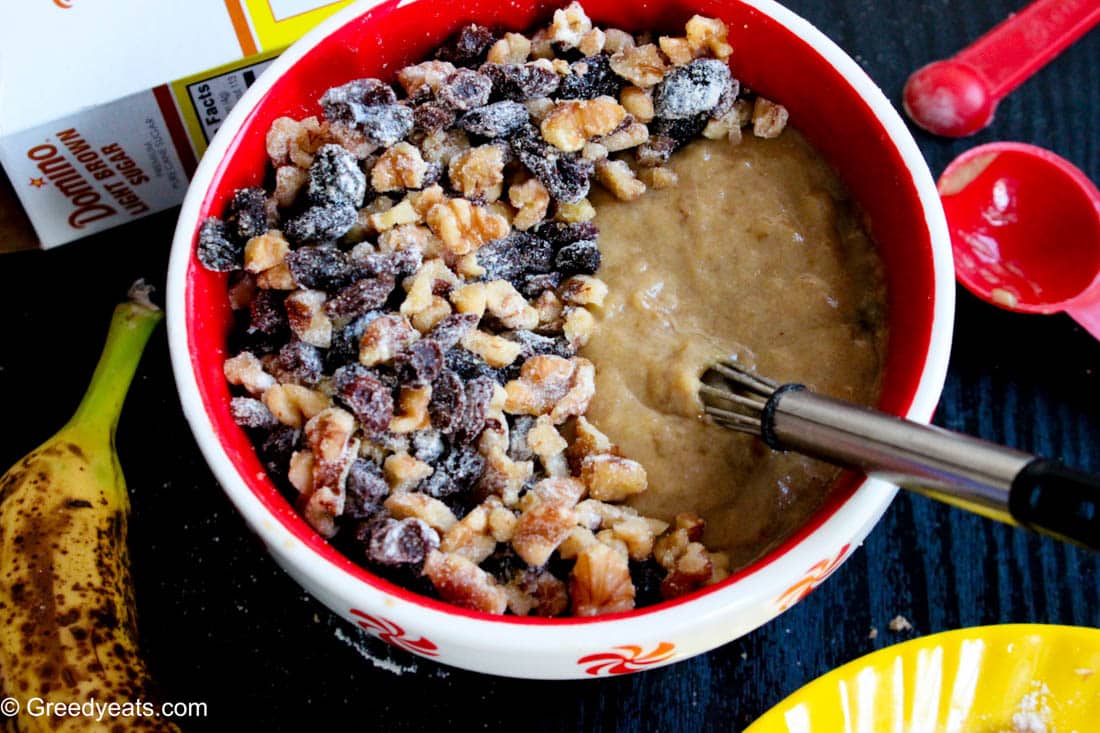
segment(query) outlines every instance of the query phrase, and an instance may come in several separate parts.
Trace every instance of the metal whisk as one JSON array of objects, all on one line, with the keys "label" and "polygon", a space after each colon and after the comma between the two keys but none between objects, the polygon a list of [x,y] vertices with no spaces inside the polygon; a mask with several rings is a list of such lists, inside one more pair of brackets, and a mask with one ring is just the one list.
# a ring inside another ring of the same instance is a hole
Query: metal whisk
[{"label": "metal whisk", "polygon": [[1059,463],[965,435],[922,424],[815,393],[796,383],[780,384],[746,371],[728,359],[709,368],[699,391],[708,417],[721,426],[758,436],[774,450],[791,450],[843,466],[850,467],[919,493],[1001,521],[1022,526],[1095,550],[1100,550],[1100,478],[1071,469]]}]

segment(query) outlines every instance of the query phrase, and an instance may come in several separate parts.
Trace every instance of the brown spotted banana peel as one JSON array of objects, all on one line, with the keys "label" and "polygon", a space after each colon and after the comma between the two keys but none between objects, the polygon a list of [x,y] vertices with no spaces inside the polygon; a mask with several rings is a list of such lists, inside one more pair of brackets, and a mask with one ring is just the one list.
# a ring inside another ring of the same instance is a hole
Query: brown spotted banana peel
[{"label": "brown spotted banana peel", "polygon": [[149,702],[150,677],[138,652],[134,599],[126,540],[129,499],[113,441],[123,401],[148,338],[164,313],[147,299],[149,289],[139,282],[131,290],[129,300],[115,308],[105,346],[89,386],[74,416],[60,431],[13,466],[0,480],[0,692],[19,701],[19,715],[6,721],[9,730],[178,730],[173,724],[157,717],[76,716],[55,718],[39,715],[48,703],[128,703]]}]

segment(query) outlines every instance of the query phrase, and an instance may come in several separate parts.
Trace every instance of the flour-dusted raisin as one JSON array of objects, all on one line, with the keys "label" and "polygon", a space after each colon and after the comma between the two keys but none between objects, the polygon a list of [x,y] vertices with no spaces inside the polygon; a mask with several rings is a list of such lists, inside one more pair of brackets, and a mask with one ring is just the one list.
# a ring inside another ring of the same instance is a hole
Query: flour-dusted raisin
[{"label": "flour-dusted raisin", "polygon": [[521,102],[537,98],[550,96],[557,91],[562,79],[552,70],[539,65],[508,65],[488,63],[481,66],[481,72],[490,78],[493,84],[493,96],[500,99]]},{"label": "flour-dusted raisin", "polygon": [[676,150],[694,139],[703,131],[709,118],[709,112],[702,112],[694,116],[681,119],[656,118],[649,123],[650,136],[665,137],[674,140]]},{"label": "flour-dusted raisin", "polygon": [[271,429],[279,425],[278,421],[262,401],[248,397],[232,397],[230,404],[230,412],[235,422],[242,427],[257,429]]},{"label": "flour-dusted raisin", "polygon": [[394,358],[394,367],[401,384],[410,387],[422,387],[431,384],[440,373],[443,368],[443,351],[437,342],[426,339],[420,339],[399,353]]},{"label": "flour-dusted raisin", "polygon": [[527,109],[523,105],[513,101],[503,100],[467,112],[461,119],[459,123],[462,128],[470,133],[489,138],[502,138],[508,136],[528,123],[530,116]]},{"label": "flour-dusted raisin", "polygon": [[456,110],[441,102],[430,101],[419,105],[413,110],[414,126],[426,133],[432,133],[449,128],[454,124],[458,117]]},{"label": "flour-dusted raisin", "polygon": [[461,347],[456,347],[447,351],[444,356],[445,366],[453,371],[463,379],[470,379],[483,376],[498,382],[503,383],[500,373],[489,365],[480,357]]},{"label": "flour-dusted raisin", "polygon": [[641,167],[657,167],[666,164],[677,147],[677,141],[668,136],[654,133],[651,126],[651,134],[648,140],[635,149],[635,159]]},{"label": "flour-dusted raisin", "polygon": [[534,128],[528,125],[518,131],[510,139],[510,144],[519,161],[530,170],[556,200],[574,204],[587,196],[590,186],[590,179],[594,171],[594,163],[573,153],[565,153],[554,146],[545,142]]},{"label": "flour-dusted raisin", "polygon": [[209,270],[227,272],[241,269],[243,265],[243,244],[230,240],[229,231],[224,221],[216,217],[210,217],[204,221],[200,227],[198,235],[197,256],[201,264]]},{"label": "flour-dusted raisin", "polygon": [[366,554],[368,560],[379,565],[394,567],[399,566],[418,566],[422,564],[428,553],[439,546],[439,535],[421,519],[411,517],[401,520],[387,519],[374,525],[371,530],[369,543]]},{"label": "flour-dusted raisin", "polygon": [[333,376],[333,385],[337,398],[353,412],[365,434],[372,437],[381,435],[387,430],[393,417],[394,403],[391,388],[385,384],[370,370],[358,364],[352,364],[336,370]]},{"label": "flour-dusted raisin", "polygon": [[293,337],[279,351],[270,368],[273,375],[282,383],[296,383],[311,387],[316,385],[320,380],[323,374],[323,361],[320,349]]},{"label": "flour-dusted raisin", "polygon": [[260,289],[256,292],[250,305],[250,320],[246,333],[251,336],[260,335],[279,337],[289,333],[289,323],[284,305],[285,293],[278,291]]},{"label": "flour-dusted raisin", "polygon": [[485,277],[489,280],[503,279],[518,285],[524,275],[535,273],[544,273],[552,270],[554,258],[553,248],[549,242],[532,233],[513,231],[504,238],[488,243],[479,249],[477,254],[478,262],[486,271]]},{"label": "flour-dusted raisin", "polygon": [[509,441],[508,456],[515,461],[533,460],[535,456],[527,442],[527,434],[537,421],[533,416],[519,415],[513,419],[509,434]]},{"label": "flour-dusted raisin", "polygon": [[489,77],[471,69],[461,68],[452,73],[438,90],[436,94],[438,100],[452,109],[462,112],[483,106],[488,102],[492,89],[492,82]]},{"label": "flour-dusted raisin", "polygon": [[731,76],[724,86],[718,101],[714,108],[709,111],[709,116],[714,119],[718,119],[728,113],[733,107],[740,92],[740,84],[739,80]]},{"label": "flour-dusted raisin", "polygon": [[260,445],[259,452],[262,460],[268,472],[275,477],[285,477],[289,467],[290,457],[297,448],[301,438],[301,431],[282,424],[276,426],[269,432]]},{"label": "flour-dusted raisin", "polygon": [[316,152],[308,173],[308,194],[310,201],[319,205],[349,203],[358,208],[362,206],[366,190],[366,177],[357,160],[352,154],[340,145],[325,144]]},{"label": "flour-dusted raisin", "polygon": [[285,261],[297,283],[304,288],[332,291],[345,287],[351,283],[356,273],[346,254],[334,247],[326,246],[306,246],[290,252],[285,256]]},{"label": "flour-dusted raisin", "polygon": [[354,80],[341,86],[331,88],[321,97],[320,102],[326,118],[329,122],[337,122],[352,126],[361,124],[368,108],[380,106],[392,105],[397,101],[395,92],[390,86],[377,79],[367,78]]},{"label": "flour-dusted raisin", "polygon": [[355,520],[367,519],[378,513],[384,500],[389,495],[389,487],[382,474],[380,467],[373,461],[362,458],[355,458],[349,470],[345,484],[346,496],[344,514],[348,519]]},{"label": "flour-dusted raisin", "polygon": [[584,240],[595,240],[598,236],[599,230],[593,223],[589,222],[570,223],[557,221],[545,221],[535,231],[536,236],[549,242],[555,250],[559,249],[567,245]]},{"label": "flour-dusted raisin", "polygon": [[286,236],[293,242],[298,244],[321,243],[334,241],[349,231],[358,221],[358,212],[356,206],[344,201],[330,204],[312,206],[295,218],[287,222],[284,227]]},{"label": "flour-dusted raisin", "polygon": [[465,386],[466,404],[462,421],[455,429],[453,433],[453,443],[457,445],[467,444],[475,440],[480,434],[484,427],[490,404],[495,388],[495,382],[491,377],[480,376],[466,382]]},{"label": "flour-dusted raisin", "polygon": [[432,392],[428,407],[430,419],[433,427],[442,433],[448,435],[454,432],[462,421],[466,407],[466,396],[463,382],[458,373],[448,368],[444,368],[432,384]]},{"label": "flour-dusted raisin", "polygon": [[360,348],[360,340],[367,325],[379,316],[383,315],[383,311],[371,311],[356,318],[345,326],[334,331],[331,344],[324,354],[325,371],[331,372],[347,364],[357,362]]},{"label": "flour-dusted raisin", "polygon": [[461,491],[469,490],[480,477],[485,465],[483,457],[473,447],[453,446],[442,462],[440,468],[448,474]]},{"label": "flour-dusted raisin", "polygon": [[555,263],[558,270],[567,275],[580,274],[593,274],[599,269],[601,262],[601,256],[597,244],[594,240],[582,240],[568,245],[559,250],[556,256]]},{"label": "flour-dusted raisin", "polygon": [[474,65],[481,61],[491,45],[496,41],[495,36],[488,28],[475,24],[469,24],[464,27],[436,51],[435,58],[442,61],[446,61],[458,66],[469,66]]},{"label": "flour-dusted raisin", "polygon": [[404,139],[411,131],[414,125],[414,113],[408,106],[400,104],[368,107],[363,110],[358,126],[363,135],[370,143],[380,147],[389,147]]},{"label": "flour-dusted raisin", "polygon": [[461,339],[478,324],[478,315],[466,313],[460,313],[447,316],[433,327],[426,335],[424,339],[433,341],[438,344],[442,351],[446,351],[456,346]]},{"label": "flour-dusted raisin", "polygon": [[570,67],[572,73],[562,78],[557,96],[562,99],[593,99],[600,96],[609,96],[617,99],[624,82],[610,67],[608,56],[601,54],[587,57],[573,63]]},{"label": "flour-dusted raisin", "polygon": [[520,279],[519,290],[527,299],[535,299],[542,293],[547,290],[556,290],[560,285],[564,279],[564,275],[560,272],[550,272],[546,273],[530,274],[525,275]]},{"label": "flour-dusted raisin", "polygon": [[652,558],[648,558],[641,562],[633,561],[629,562],[631,578],[635,588],[635,606],[651,605],[660,602],[664,599],[661,594],[661,585],[667,573],[659,563]]},{"label": "flour-dusted raisin", "polygon": [[656,87],[654,91],[654,109],[657,117],[668,119],[686,119],[702,113],[709,113],[718,104],[724,90],[732,82],[729,67],[724,62],[714,59],[696,59],[688,64],[674,67]]},{"label": "flour-dusted raisin", "polygon": [[554,355],[568,359],[575,355],[575,351],[564,338],[544,336],[533,332],[520,330],[505,332],[503,337],[523,345],[523,349],[516,361],[520,363],[533,356],[544,355]]},{"label": "flour-dusted raisin", "polygon": [[410,438],[410,452],[418,460],[431,464],[436,463],[444,453],[447,448],[441,431],[436,429],[427,429],[414,432]]},{"label": "flour-dusted raisin", "polygon": [[267,224],[266,193],[262,187],[249,187],[236,190],[228,206],[228,213],[226,217],[226,223],[229,234],[242,243],[252,238],[264,234],[268,228]]},{"label": "flour-dusted raisin", "polygon": [[373,277],[363,278],[343,288],[335,295],[325,302],[324,311],[330,318],[351,319],[383,306],[395,286],[394,277],[388,273]]}]

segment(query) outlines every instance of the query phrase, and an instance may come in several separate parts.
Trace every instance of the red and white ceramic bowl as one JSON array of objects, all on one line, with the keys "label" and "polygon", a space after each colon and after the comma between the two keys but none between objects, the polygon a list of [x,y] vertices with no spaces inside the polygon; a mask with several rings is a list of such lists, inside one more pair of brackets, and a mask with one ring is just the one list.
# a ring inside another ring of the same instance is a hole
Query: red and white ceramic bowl
[{"label": "red and white ceramic bowl", "polygon": [[[229,416],[229,393],[222,370],[231,318],[224,275],[203,270],[193,255],[197,226],[207,216],[220,214],[235,188],[260,184],[265,168],[264,134],[275,117],[320,114],[318,99],[327,88],[361,76],[391,79],[398,68],[422,59],[467,21],[524,32],[546,22],[558,4],[545,0],[468,0],[460,3],[429,0],[364,0],[331,17],[282,55],[249,90],[224,123],[198,167],[181,212],[173,246],[167,294],[170,349],[183,408],[203,454],[227,494],[279,564],[307,590],[341,616],[397,647],[447,664],[493,674],[533,678],[581,678],[628,673],[665,665],[714,648],[761,626],[807,595],[856,549],[892,500],[897,488],[850,472],[811,522],[767,556],[723,582],[678,599],[636,611],[593,618],[542,619],[488,616],[417,595],[380,579],[341,555],[312,530],[268,479],[247,437]],[[596,23],[637,31],[653,29],[677,32],[693,13],[720,17],[729,25],[735,76],[752,89],[787,106],[794,123],[835,167],[867,215],[888,275],[891,332],[881,409],[919,421],[929,420],[943,386],[955,304],[950,242],[936,188],[918,148],[892,105],[856,63],[812,25],[771,0],[587,0],[583,5]]]}]

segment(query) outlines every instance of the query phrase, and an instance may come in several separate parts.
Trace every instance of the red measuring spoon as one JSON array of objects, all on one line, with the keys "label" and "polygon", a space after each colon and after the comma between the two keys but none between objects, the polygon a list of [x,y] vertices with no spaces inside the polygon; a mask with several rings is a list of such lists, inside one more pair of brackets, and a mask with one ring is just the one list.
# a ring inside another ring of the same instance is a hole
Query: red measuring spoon
[{"label": "red measuring spoon", "polygon": [[975,147],[953,160],[937,182],[952,239],[957,278],[972,294],[1001,307],[1018,312],[1048,314],[1064,311],[1100,340],[1100,192],[1085,174],[1068,161],[1044,149],[1022,143],[1000,142]]},{"label": "red measuring spoon", "polygon": [[935,134],[952,137],[962,137],[979,131],[992,121],[995,108],[1000,100],[1100,21],[1100,2],[1096,0],[1037,0],[1018,13],[1014,14],[952,58],[934,62],[923,67],[910,76],[903,91],[903,107],[915,124]]}]

